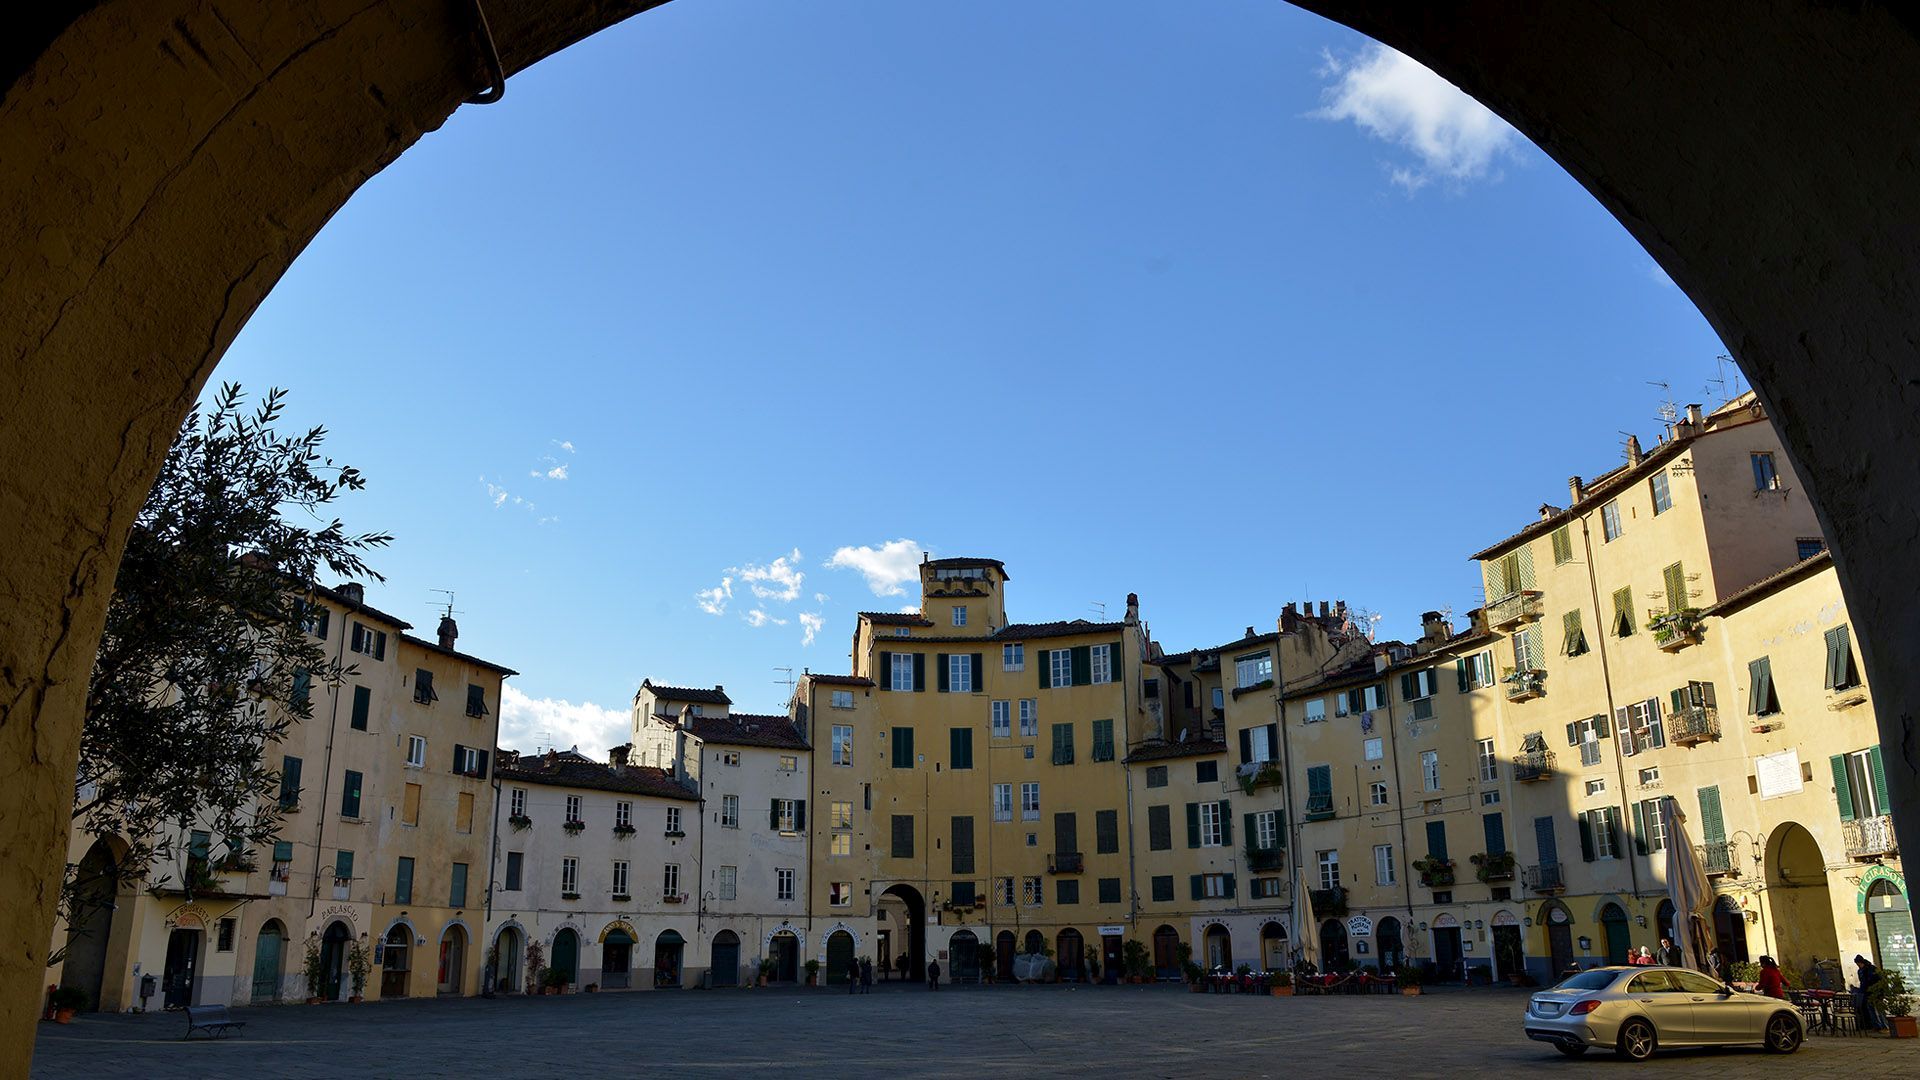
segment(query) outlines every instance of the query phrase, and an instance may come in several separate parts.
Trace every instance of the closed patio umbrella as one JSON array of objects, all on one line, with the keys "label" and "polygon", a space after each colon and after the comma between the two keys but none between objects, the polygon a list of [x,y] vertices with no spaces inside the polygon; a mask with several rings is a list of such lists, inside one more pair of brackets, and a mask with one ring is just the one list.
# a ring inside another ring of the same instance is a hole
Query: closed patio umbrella
[{"label": "closed patio umbrella", "polygon": [[1713,900],[1712,888],[1685,826],[1686,818],[1675,799],[1668,795],[1666,802],[1667,863],[1666,868],[1671,900],[1675,914],[1672,935],[1674,943],[1682,952],[1683,961],[1697,967],[1704,967],[1706,943],[1692,941],[1692,916],[1703,913]]},{"label": "closed patio umbrella", "polygon": [[1295,937],[1298,947],[1300,959],[1312,964],[1318,969],[1320,961],[1317,920],[1314,912],[1311,891],[1303,887],[1304,883],[1296,866],[1296,882],[1294,911],[1296,920]]}]

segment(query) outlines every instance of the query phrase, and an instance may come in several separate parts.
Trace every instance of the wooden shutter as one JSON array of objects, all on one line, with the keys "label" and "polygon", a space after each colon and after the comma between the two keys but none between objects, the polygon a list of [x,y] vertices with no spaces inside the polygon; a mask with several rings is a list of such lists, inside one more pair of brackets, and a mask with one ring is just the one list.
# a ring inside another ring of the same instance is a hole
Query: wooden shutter
[{"label": "wooden shutter", "polygon": [[1649,853],[1648,832],[1648,825],[1646,817],[1646,803],[1642,801],[1632,802],[1632,829],[1635,852],[1644,856]]},{"label": "wooden shutter", "polygon": [[973,759],[971,737],[973,731],[969,728],[953,728],[950,732],[950,767],[956,769],[973,769]]},{"label": "wooden shutter", "polygon": [[1109,672],[1111,681],[1117,683],[1121,681],[1122,673],[1122,658],[1124,639],[1109,645]]},{"label": "wooden shutter", "polygon": [[1620,744],[1622,756],[1634,756],[1643,748],[1639,743],[1631,719],[1628,705],[1616,708],[1614,717],[1616,730],[1620,733]]},{"label": "wooden shutter", "polygon": [[1096,854],[1118,854],[1117,810],[1098,810],[1096,814]]},{"label": "wooden shutter", "polygon": [[411,903],[414,865],[414,859],[403,857],[398,859],[395,892],[395,902],[403,904]]},{"label": "wooden shutter", "polygon": [[1355,714],[1365,711],[1365,699],[1363,690],[1358,688],[1347,691],[1349,711]]},{"label": "wooden shutter", "polygon": [[891,691],[893,653],[889,651],[879,651],[877,663],[879,670],[874,680],[879,690],[884,691]]},{"label": "wooden shutter", "polygon": [[298,804],[301,783],[302,759],[294,756],[283,756],[280,803],[283,807],[290,807]]},{"label": "wooden shutter", "polygon": [[1243,814],[1243,824],[1245,832],[1246,842],[1251,848],[1259,844],[1259,834],[1256,820],[1257,814],[1252,812]]},{"label": "wooden shutter", "polygon": [[1568,722],[1566,726],[1566,733],[1569,747],[1577,746],[1582,741],[1579,722]]},{"label": "wooden shutter", "polygon": [[1426,822],[1427,846],[1427,853],[1429,857],[1445,861],[1449,859],[1445,822],[1437,820]]},{"label": "wooden shutter", "polygon": [[351,879],[354,865],[354,852],[347,850],[338,850],[336,854],[335,877],[342,879]]},{"label": "wooden shutter", "polygon": [[806,824],[806,800],[802,799],[793,800],[795,820],[794,825],[796,832],[804,832]]},{"label": "wooden shutter", "polygon": [[1231,815],[1229,801],[1221,800],[1216,805],[1222,834],[1221,841],[1223,846],[1231,848],[1233,844],[1233,838],[1231,826]]},{"label": "wooden shutter", "polygon": [[1749,713],[1755,715],[1765,715],[1774,711],[1772,707],[1773,692],[1771,678],[1769,657],[1763,657],[1749,662],[1750,684]]},{"label": "wooden shutter", "polygon": [[1455,660],[1458,692],[1463,694],[1469,691],[1468,659],[1463,657]]},{"label": "wooden shutter", "polygon": [[1830,759],[1836,801],[1841,821],[1851,821],[1855,819],[1855,807],[1846,767],[1845,755],[1833,755]]},{"label": "wooden shutter", "polygon": [[1077,815],[1072,812],[1056,812],[1054,816],[1055,834],[1055,854],[1072,854],[1078,852],[1077,837]]},{"label": "wooden shutter", "polygon": [[418,825],[422,787],[418,784],[408,783],[404,786],[401,816],[402,825]]},{"label": "wooden shutter", "polygon": [[925,654],[915,652],[913,656],[913,688],[915,692],[925,692]]},{"label": "wooden shutter", "polygon": [[353,729],[363,731],[368,730],[370,707],[370,688],[363,686],[355,686],[353,692],[353,700],[350,724]]},{"label": "wooden shutter", "polygon": [[769,826],[771,831],[779,832],[780,828],[780,804],[781,800],[775,799],[770,802],[770,807]]},{"label": "wooden shutter", "polygon": [[1170,806],[1165,805],[1153,805],[1148,808],[1150,851],[1172,850]]},{"label": "wooden shutter", "polygon": [[1204,875],[1200,874],[1194,874],[1190,876],[1191,884],[1191,896],[1193,900],[1201,900],[1205,898]]},{"label": "wooden shutter", "polygon": [[1682,562],[1676,562],[1664,568],[1663,575],[1669,612],[1678,612],[1686,607],[1687,591],[1685,574]]},{"label": "wooden shutter", "polygon": [[1725,829],[1719,790],[1717,786],[1698,788],[1698,798],[1701,814],[1700,832],[1705,843],[1718,843],[1725,840]]},{"label": "wooden shutter", "polygon": [[956,816],[951,819],[951,852],[953,873],[957,875],[971,875],[975,868],[973,820],[971,816]]},{"label": "wooden shutter", "polygon": [[985,676],[984,653],[972,653],[971,657],[970,688],[972,692],[982,692],[985,688]]},{"label": "wooden shutter", "polygon": [[1330,766],[1313,766],[1308,769],[1309,796],[1331,800],[1331,779]]},{"label": "wooden shutter", "polygon": [[1483,814],[1483,826],[1486,853],[1495,855],[1504,853],[1506,849],[1502,814],[1498,812]]},{"label": "wooden shutter", "polygon": [[1224,892],[1224,896],[1230,899],[1236,897],[1236,876],[1232,874],[1228,874],[1223,877]]},{"label": "wooden shutter", "polygon": [[1886,814],[1891,807],[1883,763],[1881,746],[1877,745],[1868,750],[1868,762],[1870,779],[1874,789],[1878,807]]},{"label": "wooden shutter", "polygon": [[948,654],[935,654],[936,666],[936,692],[945,693],[949,691],[949,661]]},{"label": "wooden shutter", "polygon": [[1240,763],[1245,764],[1251,762],[1252,758],[1251,749],[1251,729],[1242,729],[1238,734],[1239,741]]},{"label": "wooden shutter", "polygon": [[1200,837],[1200,816],[1198,803],[1187,803],[1186,808],[1188,839],[1188,845],[1190,849],[1196,849],[1201,846]]},{"label": "wooden shutter", "polygon": [[1617,590],[1613,593],[1614,617],[1614,627],[1616,635],[1622,637],[1630,636],[1634,631],[1634,624],[1632,614],[1632,599],[1631,586]]},{"label": "wooden shutter", "polygon": [[1418,696],[1416,691],[1413,673],[1409,672],[1401,674],[1400,679],[1402,698],[1406,701],[1412,701]]},{"label": "wooden shutter", "polygon": [[1579,814],[1577,818],[1579,837],[1583,861],[1588,862],[1594,862],[1596,857],[1593,824],[1591,818],[1592,811],[1587,811]]},{"label": "wooden shutter", "polygon": [[1035,652],[1037,660],[1036,666],[1039,688],[1044,689],[1051,687],[1051,649],[1040,649]]},{"label": "wooden shutter", "polygon": [[489,751],[476,751],[475,758],[475,767],[471,775],[484,779],[487,774],[487,766]]},{"label": "wooden shutter", "polygon": [[1072,686],[1091,685],[1091,646],[1076,646],[1071,648]]}]

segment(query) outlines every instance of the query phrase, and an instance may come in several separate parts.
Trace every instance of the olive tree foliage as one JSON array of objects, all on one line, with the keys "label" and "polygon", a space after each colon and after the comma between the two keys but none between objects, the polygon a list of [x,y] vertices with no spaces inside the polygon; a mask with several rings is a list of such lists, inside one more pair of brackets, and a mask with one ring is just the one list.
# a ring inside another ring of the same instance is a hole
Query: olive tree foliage
[{"label": "olive tree foliage", "polygon": [[[255,847],[272,844],[280,825],[278,756],[267,752],[293,725],[312,719],[312,690],[339,683],[354,671],[311,632],[312,587],[323,570],[341,578],[378,578],[362,557],[392,538],[382,533],[350,533],[331,513],[332,503],[366,484],[360,471],[319,454],[326,430],[280,431],[286,393],[275,388],[250,409],[239,385],[230,383],[186,418],[132,530],[117,577],[87,695],[74,814],[84,832],[126,845],[110,883],[80,880],[79,866],[67,865],[61,911],[74,926],[88,923],[88,905],[110,902],[114,888],[144,880],[148,888],[203,893],[219,890],[219,873],[252,868]],[[205,851],[178,851],[193,829],[210,834]]]}]

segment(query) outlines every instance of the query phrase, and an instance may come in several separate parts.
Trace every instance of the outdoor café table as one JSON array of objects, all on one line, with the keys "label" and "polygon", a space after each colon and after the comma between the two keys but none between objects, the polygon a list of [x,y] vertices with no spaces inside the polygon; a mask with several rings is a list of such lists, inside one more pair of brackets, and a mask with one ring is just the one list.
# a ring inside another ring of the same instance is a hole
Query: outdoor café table
[{"label": "outdoor caf\u00e9 table", "polygon": [[1835,992],[1828,990],[1808,990],[1799,992],[1798,1004],[1810,1033],[1823,1031],[1828,1034],[1839,1034],[1834,1012]]}]

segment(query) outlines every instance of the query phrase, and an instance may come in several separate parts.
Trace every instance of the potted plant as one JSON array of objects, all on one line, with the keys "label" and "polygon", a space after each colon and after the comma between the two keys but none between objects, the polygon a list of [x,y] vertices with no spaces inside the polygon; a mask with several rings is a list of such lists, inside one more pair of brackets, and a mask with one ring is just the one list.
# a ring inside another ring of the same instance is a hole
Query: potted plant
[{"label": "potted plant", "polygon": [[1728,968],[1731,984],[1737,989],[1750,992],[1757,984],[1760,972],[1758,963],[1751,961],[1734,961]]},{"label": "potted plant", "polygon": [[568,982],[567,973],[557,968],[546,968],[542,970],[540,981],[545,995],[558,995],[564,992]]},{"label": "potted plant", "polygon": [[75,987],[59,986],[51,991],[49,998],[54,1022],[61,1024],[70,1024],[75,1013],[88,1005],[88,995],[82,990]]},{"label": "potted plant", "polygon": [[589,994],[598,993],[600,988],[598,982],[589,982],[584,988],[585,992]]},{"label": "potted plant", "polygon": [[772,977],[775,965],[771,958],[762,958],[759,963],[759,969],[757,985],[763,987],[769,984]]},{"label": "potted plant", "polygon": [[1421,969],[1410,965],[1403,965],[1396,969],[1396,980],[1402,994],[1409,996],[1418,996],[1421,992],[1423,977]]},{"label": "potted plant", "polygon": [[1099,982],[1101,958],[1098,953],[1085,953],[1084,972],[1085,981],[1089,983]]},{"label": "potted plant", "polygon": [[363,936],[360,940],[356,941],[348,952],[347,961],[352,988],[349,1003],[360,1003],[363,999],[364,989],[372,967],[370,955]]},{"label": "potted plant", "polygon": [[306,1003],[311,1004],[322,1003],[321,991],[325,976],[322,958],[321,944],[318,933],[310,933],[306,942],[303,963],[303,973],[307,988]]},{"label": "potted plant", "polygon": [[508,821],[511,827],[516,831],[521,831],[530,827],[532,823],[532,819],[524,813],[510,815]]},{"label": "potted plant", "polygon": [[1271,996],[1294,996],[1294,990],[1291,972],[1284,971],[1274,971],[1269,974],[1269,988]]},{"label": "potted plant", "polygon": [[613,835],[618,838],[624,839],[632,837],[637,831],[635,827],[630,824],[615,824],[612,828]]},{"label": "potted plant", "polygon": [[1900,971],[1882,967],[1880,979],[1867,991],[1868,1002],[1886,1019],[1890,1035],[1895,1038],[1916,1038],[1916,1019],[1912,1014],[1914,996]]},{"label": "potted plant", "polygon": [[1150,967],[1150,957],[1146,946],[1137,940],[1129,939],[1123,945],[1123,963],[1130,983],[1145,983]]},{"label": "potted plant", "polygon": [[1207,987],[1203,980],[1205,973],[1199,964],[1189,960],[1182,965],[1183,974],[1189,991],[1193,993],[1204,993]]},{"label": "potted plant", "polygon": [[541,994],[541,986],[545,968],[543,948],[538,941],[530,941],[526,950],[526,979],[524,985],[524,992],[529,995]]},{"label": "potted plant", "polygon": [[816,985],[820,964],[819,960],[810,958],[805,962],[804,966],[806,973],[805,983],[809,986]]},{"label": "potted plant", "polygon": [[567,820],[563,825],[563,829],[570,835],[577,835],[585,829],[585,822],[579,819]]}]

